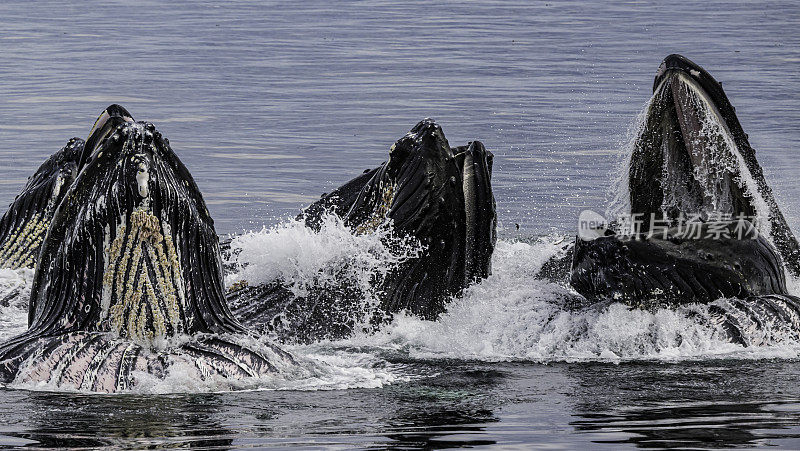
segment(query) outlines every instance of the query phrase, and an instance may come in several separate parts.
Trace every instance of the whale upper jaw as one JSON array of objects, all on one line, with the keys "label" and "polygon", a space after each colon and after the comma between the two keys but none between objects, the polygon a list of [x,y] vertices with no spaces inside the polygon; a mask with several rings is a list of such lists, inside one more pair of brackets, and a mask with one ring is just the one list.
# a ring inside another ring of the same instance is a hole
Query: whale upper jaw
[{"label": "whale upper jaw", "polygon": [[97,146],[101,145],[120,125],[135,122],[130,112],[119,104],[112,104],[103,111],[93,125],[86,140],[86,144],[78,163],[79,168],[82,168],[93,154]]},{"label": "whale upper jaw", "polygon": [[665,80],[678,74],[682,74],[692,80],[701,90],[718,111],[724,121],[727,128],[738,145],[743,147],[747,142],[748,136],[744,131],[735,113],[735,109],[728,98],[721,84],[710,73],[700,66],[682,55],[676,54],[671,54],[664,59],[657,69],[653,84],[653,93],[656,93]]}]

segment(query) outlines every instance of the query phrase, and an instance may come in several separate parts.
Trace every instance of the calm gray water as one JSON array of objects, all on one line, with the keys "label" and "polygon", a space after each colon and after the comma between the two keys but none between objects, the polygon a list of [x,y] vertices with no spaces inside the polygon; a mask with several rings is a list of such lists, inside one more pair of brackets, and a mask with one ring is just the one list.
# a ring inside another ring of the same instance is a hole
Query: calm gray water
[{"label": "calm gray water", "polygon": [[[276,3],[249,1],[175,3],[171,2],[40,2],[5,0],[0,7],[0,204],[9,203],[38,165],[73,136],[85,136],[97,115],[110,103],[122,103],[138,119],[154,121],[196,178],[221,234],[276,225],[325,192],[383,161],[391,144],[425,116],[437,118],[452,145],[478,139],[496,154],[494,182],[502,238],[571,231],[581,208],[604,208],[626,132],[650,95],[655,69],[666,54],[682,53],[708,69],[724,86],[794,230],[800,228],[800,206],[796,150],[800,147],[800,5],[793,1],[739,2],[493,2],[417,2],[401,4],[380,1]],[[408,342],[360,350],[412,376],[374,388],[316,391],[295,390],[205,394],[101,396],[0,389],[0,445],[52,447],[286,446],[433,447],[494,445],[564,448],[777,446],[800,448],[800,369],[796,352],[728,357],[693,351],[690,359],[643,352],[631,360],[538,363],[524,352],[466,353],[432,357]],[[474,340],[508,326],[498,321],[490,332],[476,330]],[[530,344],[521,339],[509,347],[518,350]]]}]

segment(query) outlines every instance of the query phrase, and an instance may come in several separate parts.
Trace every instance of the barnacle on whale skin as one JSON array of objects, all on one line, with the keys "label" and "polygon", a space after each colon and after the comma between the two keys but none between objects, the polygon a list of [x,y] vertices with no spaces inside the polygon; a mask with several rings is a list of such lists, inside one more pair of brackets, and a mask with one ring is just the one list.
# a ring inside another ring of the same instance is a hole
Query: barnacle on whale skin
[{"label": "barnacle on whale skin", "polygon": [[128,227],[122,220],[114,239],[106,250],[106,266],[103,278],[103,311],[100,322],[107,321],[107,328],[121,337],[147,343],[182,332],[182,308],[185,302],[179,288],[183,286],[181,268],[171,235],[162,233],[162,223],[149,211],[141,207],[130,214]]}]

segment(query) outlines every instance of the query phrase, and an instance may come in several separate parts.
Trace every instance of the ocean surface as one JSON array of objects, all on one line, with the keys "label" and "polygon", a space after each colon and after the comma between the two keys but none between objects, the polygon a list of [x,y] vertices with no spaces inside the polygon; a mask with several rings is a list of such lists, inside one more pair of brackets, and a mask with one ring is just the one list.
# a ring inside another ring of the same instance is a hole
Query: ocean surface
[{"label": "ocean surface", "polygon": [[[737,2],[379,2],[76,2],[70,4],[8,0],[0,3],[0,203],[9,204],[39,164],[74,136],[85,137],[98,114],[110,103],[122,103],[137,119],[154,122],[195,177],[221,234],[246,234],[239,240],[251,271],[317,284],[319,269],[353,256],[363,264],[352,268],[354,280],[366,280],[387,263],[376,237],[353,237],[332,219],[320,234],[311,234],[290,220],[304,205],[385,159],[392,144],[425,116],[437,119],[452,146],[480,139],[495,155],[493,185],[498,207],[500,237],[492,277],[468,290],[437,323],[401,316],[376,335],[358,334],[346,340],[288,347],[296,355],[327,369],[321,376],[300,380],[275,380],[241,388],[173,379],[123,395],[53,392],[44,387],[0,387],[0,447],[285,447],[436,448],[474,446],[615,449],[622,447],[800,447],[800,343],[789,340],[745,348],[727,343],[693,317],[707,313],[703,308],[644,312],[613,304],[595,311],[570,312],[560,303],[567,288],[534,279],[539,267],[572,238],[581,209],[603,211],[615,194],[615,174],[625,157],[630,131],[651,94],[654,73],[666,54],[681,53],[709,70],[724,86],[782,208],[796,234],[800,229],[800,172],[796,155],[800,142],[800,5],[793,1]],[[0,303],[0,340],[25,330],[25,302]],[[32,272],[0,270],[0,294],[29,289]]]}]

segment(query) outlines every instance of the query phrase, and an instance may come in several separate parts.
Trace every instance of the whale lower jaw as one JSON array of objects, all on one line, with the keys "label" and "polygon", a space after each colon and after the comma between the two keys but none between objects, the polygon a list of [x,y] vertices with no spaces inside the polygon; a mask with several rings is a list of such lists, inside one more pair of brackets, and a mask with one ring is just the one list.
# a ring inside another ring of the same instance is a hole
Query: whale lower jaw
[{"label": "whale lower jaw", "polygon": [[122,339],[110,333],[96,332],[74,332],[52,337],[42,337],[25,344],[13,359],[0,362],[2,369],[16,373],[12,385],[26,388],[70,390],[93,392],[112,393],[134,389],[145,380],[162,380],[170,377],[195,379],[201,381],[212,381],[216,378],[238,381],[261,377],[277,372],[281,367],[295,363],[291,356],[274,346],[230,335],[199,334],[191,337],[179,336],[162,343],[167,348],[158,350],[150,349],[130,340]]},{"label": "whale lower jaw", "polygon": [[[705,304],[724,297],[744,297],[777,294],[788,294],[782,262],[775,249],[761,236],[745,238],[695,239],[675,236],[631,237],[620,237],[612,235],[588,241],[578,238],[575,245],[571,270],[570,283],[575,290],[590,301],[610,300],[624,302],[634,306]],[[698,230],[702,237],[707,236],[711,226],[731,234],[738,222],[703,224]]]}]

